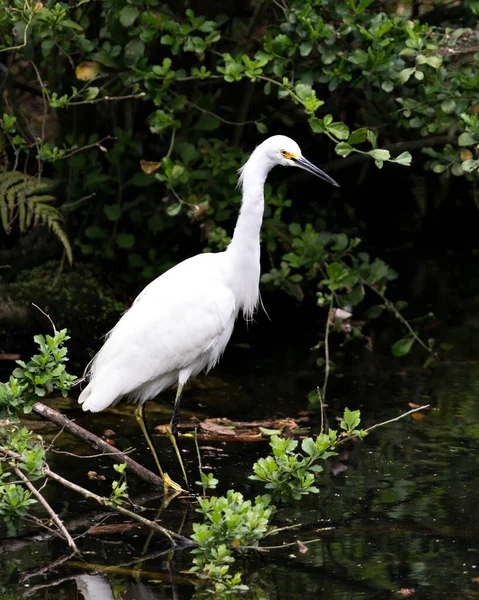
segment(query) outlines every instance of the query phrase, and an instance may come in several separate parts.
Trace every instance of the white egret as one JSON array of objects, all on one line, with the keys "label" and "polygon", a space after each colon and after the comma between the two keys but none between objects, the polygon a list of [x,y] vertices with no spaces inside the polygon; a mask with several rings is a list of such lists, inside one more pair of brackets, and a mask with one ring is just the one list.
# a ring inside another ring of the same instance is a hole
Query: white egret
[{"label": "white egret", "polygon": [[264,207],[264,184],[269,171],[277,165],[299,167],[338,187],[334,180],[303,157],[299,146],[290,138],[278,135],[268,138],[256,148],[240,171],[239,184],[243,191],[241,208],[231,243],[225,251],[216,253],[203,253],[188,259],[173,267],[148,285],[140,294],[108,335],[105,343],[87,369],[86,377],[90,381],[79,397],[84,411],[99,412],[125,398],[138,402],[135,415],[149,446],[166,487],[179,488],[162,469],[159,460],[145,426],[144,407],[147,400],[155,397],[166,388],[176,385],[177,391],[168,434],[176,452],[187,486],[188,481],[177,443],[177,428],[182,390],[188,380],[204,370],[208,371],[217,363],[223,353],[232,333],[235,321],[240,311],[246,319],[251,319],[259,301],[260,259],[260,236]]}]

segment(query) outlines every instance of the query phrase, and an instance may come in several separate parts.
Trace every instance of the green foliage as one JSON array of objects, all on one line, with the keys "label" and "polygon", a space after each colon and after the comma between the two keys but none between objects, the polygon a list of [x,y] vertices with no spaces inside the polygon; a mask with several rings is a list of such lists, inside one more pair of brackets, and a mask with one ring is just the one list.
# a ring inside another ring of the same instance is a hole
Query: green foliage
[{"label": "green foliage", "polygon": [[20,455],[20,459],[8,458],[2,458],[0,465],[0,514],[8,526],[14,526],[21,519],[29,515],[30,507],[38,501],[32,497],[31,491],[25,489],[15,481],[19,478],[12,471],[13,466],[22,471],[30,481],[34,481],[42,477],[45,460],[45,450],[41,439],[25,428],[12,427],[11,429],[0,428],[0,445]]},{"label": "green foliage", "polygon": [[[140,277],[150,281],[186,255],[205,247],[209,250],[224,250],[239,206],[240,194],[235,188],[238,168],[249,151],[272,127],[294,137],[307,126],[317,149],[326,142],[339,158],[357,155],[381,168],[388,162],[400,167],[412,163],[408,148],[417,148],[420,140],[456,132],[450,144],[423,149],[429,156],[426,166],[444,177],[453,174],[476,178],[478,129],[474,96],[478,77],[472,61],[457,58],[472,53],[474,32],[470,29],[435,27],[413,19],[405,6],[401,13],[381,1],[291,0],[282,10],[260,11],[256,25],[261,35],[249,30],[250,9],[247,5],[234,15],[198,14],[177,4],[166,9],[159,0],[123,0],[73,4],[48,0],[40,4],[0,1],[0,59],[9,57],[5,107],[0,142],[12,164],[12,173],[28,172],[36,181],[51,171],[61,187],[62,214],[67,213],[79,255],[91,261],[101,259],[106,268],[136,288]],[[359,306],[368,286],[383,296],[395,273],[383,263],[358,252],[356,234],[327,233],[338,226],[309,207],[294,208],[286,184],[274,191],[267,185],[263,241],[270,263],[262,282],[293,295],[298,300],[317,292],[319,307],[343,308]],[[25,78],[37,84],[43,112],[41,118],[15,101],[15,73],[25,64]],[[359,106],[346,123],[341,120],[353,97]],[[362,335],[356,325],[347,337],[352,340]],[[404,151],[394,154],[390,147],[401,141]],[[390,305],[382,298],[381,315]]]},{"label": "green foliage", "polygon": [[193,562],[194,566],[191,570],[209,579],[215,583],[215,593],[231,590],[238,591],[245,588],[241,584],[241,578],[239,573],[233,575],[229,573],[230,566],[234,561],[232,554],[232,549],[246,546],[255,548],[268,529],[270,517],[275,509],[270,503],[270,496],[257,496],[254,502],[245,499],[241,493],[229,490],[226,496],[197,499],[201,507],[196,510],[203,515],[203,523],[194,523],[192,538],[198,546],[192,551],[194,555]]},{"label": "green foliage", "polygon": [[0,418],[18,419],[17,412],[21,406],[24,412],[30,412],[32,405],[41,397],[58,389],[65,398],[77,378],[67,373],[65,364],[68,360],[67,355],[67,348],[63,345],[69,338],[66,329],[59,331],[55,331],[53,336],[48,335],[44,336],[40,335],[35,336],[34,340],[39,348],[39,353],[33,356],[28,363],[20,360],[16,361],[19,366],[14,370],[7,384],[0,383]]},{"label": "green foliage", "polygon": [[125,471],[127,464],[125,463],[112,465],[116,472],[120,474],[120,479],[112,481],[112,492],[110,496],[110,501],[117,505],[121,505],[128,500],[127,485],[126,475]]},{"label": "green foliage", "polygon": [[218,481],[214,476],[212,472],[207,474],[200,470],[201,481],[196,481],[195,484],[202,487],[204,497],[207,489],[214,489],[217,487]]},{"label": "green foliage", "polygon": [[319,493],[319,489],[315,484],[316,476],[323,471],[323,467],[317,461],[326,459],[337,454],[335,450],[338,442],[346,437],[364,437],[365,433],[357,429],[360,422],[360,411],[350,411],[346,407],[340,428],[344,431],[340,432],[330,429],[328,434],[321,433],[314,439],[310,437],[302,440],[300,448],[302,453],[297,452],[299,441],[292,439],[281,438],[277,435],[272,435],[270,441],[272,453],[265,458],[259,459],[253,466],[254,475],[250,475],[250,479],[263,482],[274,498],[284,502],[298,500],[305,495]]},{"label": "green foliage", "polygon": [[37,502],[32,496],[31,492],[25,489],[21,485],[13,484],[0,485],[0,514],[7,524],[15,523],[20,519],[25,517],[29,511],[29,507]]},{"label": "green foliage", "polygon": [[[63,217],[59,210],[50,204],[56,199],[53,195],[42,193],[51,188],[51,182],[26,175],[18,171],[6,171],[0,166],[0,216],[3,229],[8,235],[11,231],[13,224],[16,223],[21,233],[40,225],[45,225],[55,234],[63,246],[70,263],[72,262],[72,251],[70,243],[62,225]],[[3,127],[9,127],[13,120],[5,121],[7,115],[3,115]]]}]

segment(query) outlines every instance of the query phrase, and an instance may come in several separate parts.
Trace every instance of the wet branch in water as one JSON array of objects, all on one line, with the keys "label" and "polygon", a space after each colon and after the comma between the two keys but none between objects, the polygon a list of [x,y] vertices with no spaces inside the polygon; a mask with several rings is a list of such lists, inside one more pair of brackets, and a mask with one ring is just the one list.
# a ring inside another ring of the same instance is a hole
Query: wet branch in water
[{"label": "wet branch in water", "polygon": [[102,439],[84,428],[76,424],[61,413],[37,401],[33,406],[32,411],[38,415],[52,422],[67,431],[74,436],[90,445],[93,449],[111,457],[116,463],[126,463],[129,470],[149,484],[156,487],[163,488],[163,483],[162,478],[150,471],[113,446],[107,443]]}]

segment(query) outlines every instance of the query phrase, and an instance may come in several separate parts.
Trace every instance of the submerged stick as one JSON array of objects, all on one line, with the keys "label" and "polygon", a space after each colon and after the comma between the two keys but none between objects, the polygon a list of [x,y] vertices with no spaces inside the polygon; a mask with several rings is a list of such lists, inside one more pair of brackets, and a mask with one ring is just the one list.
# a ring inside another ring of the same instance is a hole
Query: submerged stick
[{"label": "submerged stick", "polygon": [[48,513],[59,531],[59,535],[64,537],[67,542],[69,547],[76,553],[79,551],[74,541],[61,520],[44,497],[33,485],[23,472],[18,468],[14,466],[13,470],[27,488]]},{"label": "submerged stick", "polygon": [[127,468],[149,484],[158,487],[163,487],[163,481],[159,476],[144,467],[116,448],[110,445],[100,438],[91,432],[76,424],[61,413],[37,401],[33,406],[32,411],[38,415],[52,422],[67,431],[75,437],[85,442],[94,449],[110,456],[115,462],[127,464]]}]

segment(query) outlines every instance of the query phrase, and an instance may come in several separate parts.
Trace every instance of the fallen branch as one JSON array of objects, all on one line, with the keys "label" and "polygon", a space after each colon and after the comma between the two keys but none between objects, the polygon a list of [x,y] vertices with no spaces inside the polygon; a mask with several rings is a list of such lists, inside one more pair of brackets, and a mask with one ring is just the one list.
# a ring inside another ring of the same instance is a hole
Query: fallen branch
[{"label": "fallen branch", "polygon": [[27,488],[42,506],[49,515],[59,531],[63,536],[74,553],[78,553],[78,549],[74,541],[61,520],[40,492],[35,487],[20,469],[14,466],[13,470]]},{"label": "fallen branch", "polygon": [[33,406],[32,411],[36,414],[54,423],[74,436],[90,445],[94,450],[101,451],[103,454],[108,455],[117,463],[126,463],[129,470],[149,484],[158,487],[163,487],[163,481],[159,476],[144,467],[116,448],[110,445],[96,435],[76,424],[61,413],[37,401]]}]

